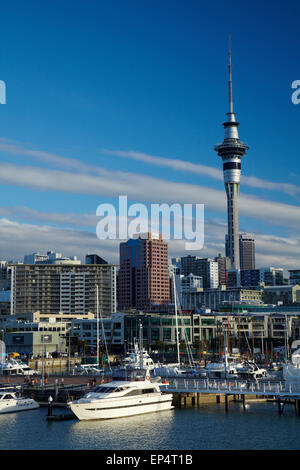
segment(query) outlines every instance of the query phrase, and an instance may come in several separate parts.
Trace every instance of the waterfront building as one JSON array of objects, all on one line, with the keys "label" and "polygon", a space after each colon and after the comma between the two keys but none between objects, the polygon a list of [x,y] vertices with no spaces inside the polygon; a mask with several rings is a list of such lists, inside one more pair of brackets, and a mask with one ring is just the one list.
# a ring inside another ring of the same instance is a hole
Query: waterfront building
[{"label": "waterfront building", "polygon": [[[209,344],[216,348],[217,342],[224,344],[224,334],[228,335],[232,346],[236,348],[243,343],[244,352],[249,352],[249,348],[260,348],[261,353],[270,347],[270,342],[274,341],[274,345],[284,344],[285,338],[285,330],[289,341],[300,338],[300,307],[296,310],[291,308],[284,310],[277,307],[238,303],[232,305],[226,304],[218,311],[213,312],[208,309],[199,310],[198,313],[184,313],[178,316],[167,313],[140,312],[134,313],[123,313],[117,312],[99,323],[102,351],[104,347],[104,336],[102,332],[102,326],[104,332],[106,345],[109,351],[128,351],[135,341],[140,339],[140,325],[142,323],[143,343],[149,350],[175,348],[176,344],[176,333],[178,329],[180,343],[192,345],[202,351]],[[72,321],[71,335],[82,341],[86,341],[92,349],[96,349],[97,333],[97,319],[84,320],[80,318]]]},{"label": "waterfront building", "polygon": [[11,316],[5,319],[7,320],[1,324],[1,329],[6,330],[17,332],[26,331],[47,331],[51,332],[53,331],[58,332],[62,335],[65,335],[70,327],[67,322],[58,321],[57,322],[55,318],[51,318],[48,320],[37,321],[32,319],[30,320],[22,320],[15,316]]},{"label": "waterfront building", "polygon": [[143,337],[143,341],[147,346],[155,349],[162,346],[162,344],[170,346],[176,346],[177,329],[178,333],[179,342],[183,342],[188,344],[192,344],[194,340],[193,333],[193,317],[189,314],[176,315],[172,314],[158,314],[145,312],[145,313],[125,315],[125,339],[127,345],[133,344],[134,338],[139,338],[139,333],[140,321],[142,325]]},{"label": "waterfront building", "polygon": [[238,302],[247,304],[251,303],[257,305],[262,303],[262,298],[263,290],[255,288],[248,288],[221,286],[214,289],[197,288],[183,293],[183,309],[185,310],[197,312],[203,308],[210,308],[208,309],[218,310],[219,306],[227,303],[232,304]]},{"label": "waterfront building", "polygon": [[98,331],[99,333],[99,338],[102,350],[107,348],[117,350],[124,348],[125,314],[120,312],[116,312],[109,317],[101,319],[94,318],[89,320],[76,318],[72,320],[71,329],[71,336],[76,337],[80,341],[86,342],[91,349],[91,350],[97,351],[97,345]]},{"label": "waterfront building", "polygon": [[154,234],[148,233],[137,238],[133,238],[124,243],[120,243],[120,266],[118,276],[118,310],[126,310],[134,308],[143,310],[149,309],[154,305],[167,305],[170,301],[170,284],[168,258],[168,244],[162,240],[161,234]]},{"label": "waterfront building", "polygon": [[287,305],[296,304],[294,303],[300,304],[300,285],[282,285],[280,286],[265,286],[263,292],[263,299],[264,303],[268,304],[272,304],[276,305],[277,304]]},{"label": "waterfront building", "polygon": [[9,353],[15,352],[21,354],[25,354],[37,356],[38,355],[42,356],[46,353],[66,353],[68,350],[65,337],[63,337],[59,331],[47,331],[39,330],[37,331],[25,331],[5,332],[4,336],[4,340],[6,347],[6,352]]},{"label": "waterfront building", "polygon": [[[95,314],[97,310],[97,298],[96,291],[98,285],[99,299],[99,307],[103,315],[107,316],[116,311],[116,265],[104,265],[50,264],[16,264],[11,266],[12,271],[11,278],[11,314],[23,315],[29,312],[39,311],[44,314],[57,314],[63,308],[63,314],[86,314],[90,312]],[[84,291],[84,299],[80,298]]]},{"label": "waterfront building", "polygon": [[5,329],[10,328],[11,322],[18,322],[26,324],[39,325],[55,324],[60,325],[66,325],[67,329],[70,329],[72,320],[79,319],[83,319],[90,320],[96,317],[95,316],[94,313],[79,314],[64,314],[63,312],[51,313],[41,313],[39,310],[34,312],[28,312],[23,314],[4,316],[0,317],[0,329]]},{"label": "waterfront building", "polygon": [[225,131],[224,141],[219,145],[215,146],[215,150],[222,159],[223,163],[224,182],[227,196],[228,240],[228,252],[225,254],[230,258],[232,269],[240,270],[240,257],[239,234],[238,205],[238,197],[240,184],[241,166],[241,159],[249,148],[239,140],[238,130],[239,122],[236,121],[235,113],[233,109],[232,76],[231,51],[229,49],[229,111],[227,114],[227,120],[223,124]]}]

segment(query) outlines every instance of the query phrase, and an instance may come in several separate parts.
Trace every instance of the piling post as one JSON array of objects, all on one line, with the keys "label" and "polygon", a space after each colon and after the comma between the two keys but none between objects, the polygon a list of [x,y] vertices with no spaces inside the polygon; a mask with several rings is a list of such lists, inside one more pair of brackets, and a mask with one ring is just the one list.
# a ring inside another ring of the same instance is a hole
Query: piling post
[{"label": "piling post", "polygon": [[295,399],[295,410],[297,415],[300,416],[300,401],[299,399]]},{"label": "piling post", "polygon": [[51,394],[48,399],[48,412],[47,416],[52,416],[52,404],[53,400]]},{"label": "piling post", "polygon": [[225,411],[228,412],[228,396],[225,392]]},{"label": "piling post", "polygon": [[278,398],[278,412],[280,416],[282,413],[282,408],[280,398]]},{"label": "piling post", "polygon": [[181,393],[178,393],[178,405],[180,409],[182,405],[181,399],[182,397],[181,398]]},{"label": "piling post", "polygon": [[242,394],[242,399],[243,407],[244,411],[246,407],[245,406],[245,394]]}]

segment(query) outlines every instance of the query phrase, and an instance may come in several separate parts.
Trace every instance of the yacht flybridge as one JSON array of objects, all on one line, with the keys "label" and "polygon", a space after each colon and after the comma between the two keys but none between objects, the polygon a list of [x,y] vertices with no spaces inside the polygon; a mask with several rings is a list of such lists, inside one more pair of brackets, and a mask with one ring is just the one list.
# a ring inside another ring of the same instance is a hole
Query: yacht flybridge
[{"label": "yacht flybridge", "polygon": [[147,371],[145,380],[136,380],[135,376],[133,380],[119,381],[118,380],[97,386],[93,391],[88,393],[81,399],[69,402],[68,405],[79,420],[96,420],[118,418],[173,409],[172,403],[173,395],[170,393],[165,394],[161,392],[159,384],[150,381],[149,371]]}]

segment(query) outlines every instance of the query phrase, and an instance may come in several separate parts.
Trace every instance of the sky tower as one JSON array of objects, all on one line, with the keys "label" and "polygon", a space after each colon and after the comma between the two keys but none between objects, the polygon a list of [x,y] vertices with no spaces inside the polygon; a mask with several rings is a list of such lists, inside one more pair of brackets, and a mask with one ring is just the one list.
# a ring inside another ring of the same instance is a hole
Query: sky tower
[{"label": "sky tower", "polygon": [[238,198],[240,182],[241,168],[241,159],[248,149],[246,145],[239,140],[238,131],[239,122],[236,121],[235,114],[233,110],[232,75],[231,50],[230,37],[229,39],[229,80],[228,84],[229,92],[229,111],[227,114],[227,120],[223,124],[225,131],[224,139],[223,143],[213,148],[223,160],[223,167],[224,181],[227,197],[228,233],[228,255],[231,260],[231,268],[240,270],[239,235],[238,208]]}]

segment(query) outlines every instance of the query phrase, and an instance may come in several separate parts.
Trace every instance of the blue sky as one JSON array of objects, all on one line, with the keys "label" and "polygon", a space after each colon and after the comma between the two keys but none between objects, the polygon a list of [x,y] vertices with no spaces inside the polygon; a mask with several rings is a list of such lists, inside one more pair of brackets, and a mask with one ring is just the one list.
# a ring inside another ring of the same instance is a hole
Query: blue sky
[{"label": "blue sky", "polygon": [[[1,7],[0,54],[0,79],[6,81],[7,103],[0,106],[0,258],[21,259],[24,253],[50,249],[83,257],[86,252],[96,252],[114,262],[118,261],[118,243],[100,242],[95,235],[97,206],[104,201],[116,204],[118,195],[126,193],[131,202],[192,202],[205,204],[205,248],[197,255],[212,256],[224,251],[224,235],[226,231],[225,191],[220,173],[221,161],[212,147],[223,140],[223,123],[227,109],[227,37],[232,36],[234,104],[240,126],[239,137],[251,147],[242,163],[243,178],[240,191],[240,230],[255,233],[257,244],[257,264],[299,268],[300,244],[300,182],[299,137],[300,107],[291,103],[292,82],[300,78],[299,2],[217,1],[130,1],[30,1],[12,1]],[[170,255],[185,255],[184,244],[170,243]]]}]

